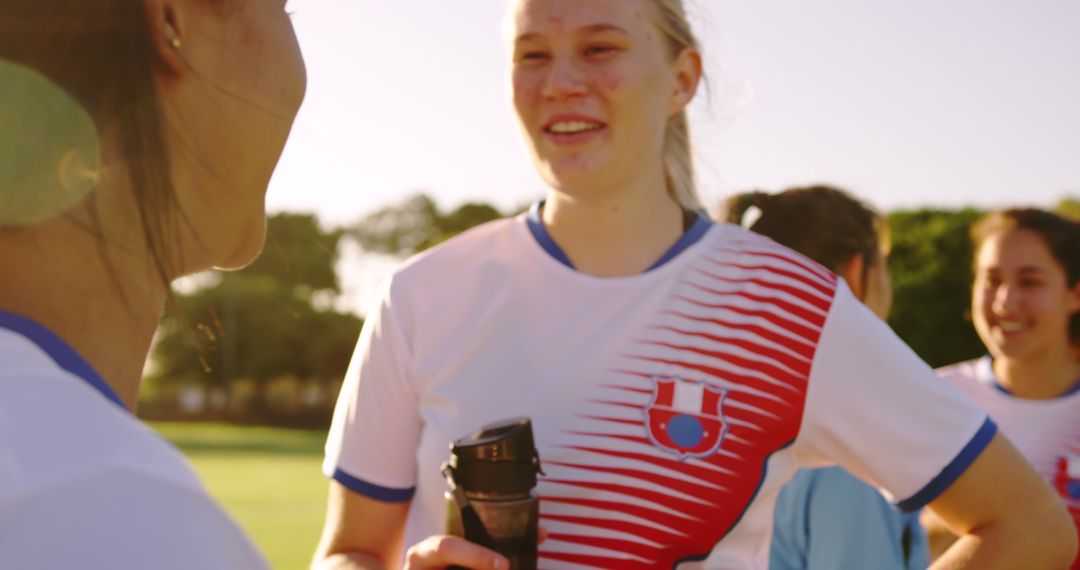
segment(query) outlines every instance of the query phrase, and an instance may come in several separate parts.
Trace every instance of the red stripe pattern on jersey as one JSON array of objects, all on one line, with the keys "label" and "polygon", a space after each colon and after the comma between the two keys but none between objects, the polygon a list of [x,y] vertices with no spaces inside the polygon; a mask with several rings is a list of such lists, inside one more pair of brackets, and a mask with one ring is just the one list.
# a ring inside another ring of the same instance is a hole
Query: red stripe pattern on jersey
[{"label": "red stripe pattern on jersey", "polygon": [[541,484],[542,523],[549,531],[549,539],[541,548],[542,567],[621,568],[670,568],[683,560],[703,560],[737,524],[758,493],[769,455],[795,441],[801,422],[813,356],[836,289],[836,278],[823,268],[761,237],[746,235],[707,252],[702,263],[686,271],[668,301],[612,368],[611,379],[597,385],[595,398],[582,404],[578,422],[544,464],[547,474]]}]

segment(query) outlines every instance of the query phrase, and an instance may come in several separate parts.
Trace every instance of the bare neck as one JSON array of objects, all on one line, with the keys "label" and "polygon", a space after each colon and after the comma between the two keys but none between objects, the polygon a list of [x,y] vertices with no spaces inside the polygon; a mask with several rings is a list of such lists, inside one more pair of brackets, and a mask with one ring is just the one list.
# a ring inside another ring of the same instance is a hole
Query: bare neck
[{"label": "bare neck", "polygon": [[7,230],[0,234],[0,266],[19,268],[0,279],[0,308],[37,321],[65,341],[91,365],[120,397],[129,409],[134,410],[146,356],[155,330],[162,313],[167,289],[161,278],[151,271],[144,255],[99,245],[98,238],[64,219],[56,219],[27,229]]},{"label": "bare neck", "polygon": [[640,274],[651,266],[678,241],[683,232],[683,210],[663,188],[661,182],[661,187],[645,184],[606,193],[577,193],[573,196],[559,191],[550,192],[542,214],[542,219],[553,240],[561,247],[580,272],[601,277],[614,277]]},{"label": "bare neck", "polygon": [[1004,358],[996,358],[993,364],[994,372],[1000,383],[1013,394],[1021,399],[1044,400],[1054,399],[1063,395],[1073,388],[1080,379],[1080,356],[1072,349],[1066,346],[1061,350],[1054,350],[1047,354],[1024,360]]}]

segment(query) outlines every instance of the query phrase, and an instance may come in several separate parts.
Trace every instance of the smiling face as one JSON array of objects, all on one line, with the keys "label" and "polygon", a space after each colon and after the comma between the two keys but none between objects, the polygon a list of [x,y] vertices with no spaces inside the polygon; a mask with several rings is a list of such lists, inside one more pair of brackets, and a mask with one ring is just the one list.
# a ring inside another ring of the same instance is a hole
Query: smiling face
[{"label": "smiling face", "polygon": [[1068,325],[1070,316],[1080,311],[1080,283],[1069,288],[1064,268],[1058,263],[1041,237],[1032,231],[1021,229],[1008,229],[988,236],[982,243],[977,253],[972,301],[972,309],[976,330],[989,351],[997,358],[1030,359],[1052,351],[1069,351]]},{"label": "smiling face", "polygon": [[693,94],[700,71],[700,57],[689,49],[673,58],[663,35],[654,22],[656,8],[647,0],[519,0],[512,11],[512,61],[511,84],[513,103],[532,157],[541,175],[553,188],[572,193],[601,188],[618,188],[626,182],[646,176],[663,180],[663,154],[665,127],[669,118],[682,110]]}]

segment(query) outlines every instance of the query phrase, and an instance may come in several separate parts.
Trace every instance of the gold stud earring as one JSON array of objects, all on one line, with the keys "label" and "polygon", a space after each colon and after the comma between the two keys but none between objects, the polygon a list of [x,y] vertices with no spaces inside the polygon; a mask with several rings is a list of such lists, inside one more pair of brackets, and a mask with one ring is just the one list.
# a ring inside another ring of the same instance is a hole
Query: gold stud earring
[{"label": "gold stud earring", "polygon": [[182,44],[181,40],[177,37],[173,37],[170,42],[172,47],[175,49],[179,50],[180,49]]}]

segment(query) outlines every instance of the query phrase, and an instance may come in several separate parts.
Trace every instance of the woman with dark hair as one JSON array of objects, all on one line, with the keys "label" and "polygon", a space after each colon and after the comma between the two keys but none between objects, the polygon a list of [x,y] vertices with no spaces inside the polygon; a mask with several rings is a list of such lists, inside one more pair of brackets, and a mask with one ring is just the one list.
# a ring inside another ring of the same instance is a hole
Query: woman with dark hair
[{"label": "woman with dark hair", "polygon": [[[1080,223],[1039,209],[1011,209],[989,213],[973,225],[974,279],[971,310],[975,327],[989,355],[938,370],[942,377],[987,410],[1009,438],[1058,493],[1070,512],[1080,534]],[[955,539],[947,526],[931,512],[922,517],[930,533],[932,552],[940,555]],[[1071,566],[1080,569],[1080,557]]]},{"label": "woman with dark hair", "polygon": [[[887,502],[879,491],[838,467],[799,470],[777,497],[770,553],[770,570],[793,570],[825,568],[925,569],[929,563],[925,534],[919,524],[917,512],[905,513]],[[891,305],[892,292],[886,267],[889,248],[889,233],[884,221],[875,211],[846,192],[828,185],[788,189],[776,194],[752,192],[731,197],[723,207],[722,219],[766,236],[813,259],[845,279],[855,295],[881,319],[886,319]]]},{"label": "woman with dark hair", "polygon": [[[392,276],[366,322],[339,398],[323,468],[331,479],[326,524],[315,564],[324,568],[441,567],[506,568],[508,560],[445,532],[447,484],[440,471],[451,441],[499,419],[531,416],[544,472],[537,487],[540,522],[549,533],[538,554],[543,568],[670,568],[686,564],[711,569],[766,567],[774,497],[798,467],[837,463],[890,491],[910,509],[930,504],[966,534],[942,563],[992,569],[1027,562],[1044,568],[1073,555],[1075,547],[1066,514],[1047,487],[978,409],[946,386],[835,275],[796,252],[740,228],[702,217],[694,190],[686,111],[701,78],[702,58],[681,0],[516,0],[510,4],[510,95],[526,146],[549,191],[527,214],[479,226],[413,258]],[[995,485],[1007,485],[1027,498],[986,494]]]},{"label": "woman with dark hair", "polygon": [[0,268],[0,546],[0,568],[264,568],[264,561],[228,516],[213,502],[180,454],[132,416],[147,351],[175,278],[212,267],[237,268],[249,262],[261,249],[265,225],[264,194],[305,91],[305,71],[291,23],[281,0],[0,0]]}]

